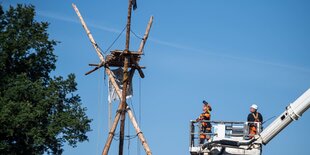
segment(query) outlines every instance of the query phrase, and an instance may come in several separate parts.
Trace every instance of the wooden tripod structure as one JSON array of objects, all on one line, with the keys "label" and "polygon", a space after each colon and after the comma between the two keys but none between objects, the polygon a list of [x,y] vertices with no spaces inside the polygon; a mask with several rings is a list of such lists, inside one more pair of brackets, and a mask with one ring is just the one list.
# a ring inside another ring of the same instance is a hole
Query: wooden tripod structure
[{"label": "wooden tripod structure", "polygon": [[[135,70],[137,69],[142,79],[144,78],[144,74],[141,67],[138,62],[143,54],[143,50],[149,34],[153,21],[153,17],[151,16],[147,26],[146,30],[139,47],[138,51],[134,52],[129,50],[130,36],[131,17],[132,7],[133,0],[129,0],[128,9],[127,23],[126,30],[126,48],[122,51],[118,50],[112,51],[110,55],[106,55],[106,60],[100,49],[94,39],[87,26],[78,9],[75,4],[72,4],[73,7],[80,20],[82,25],[86,32],[90,41],[95,49],[96,52],[100,60],[100,64],[90,64],[90,66],[95,66],[95,68],[85,74],[87,75],[93,72],[102,67],[105,67],[106,74],[108,75],[110,81],[115,89],[118,96],[121,100],[119,105],[112,125],[110,129],[108,137],[103,150],[102,155],[107,155],[116,129],[119,121],[121,122],[120,127],[119,155],[123,155],[124,134],[125,118],[125,114],[127,113],[143,146],[145,151],[147,155],[152,155],[150,148],[142,132],[139,127],[137,122],[130,108],[126,102],[127,89],[128,85],[132,82],[132,76],[128,75],[133,75]],[[123,67],[123,86],[122,91],[120,88],[111,72],[110,67]],[[131,68],[130,72],[127,68]]]}]

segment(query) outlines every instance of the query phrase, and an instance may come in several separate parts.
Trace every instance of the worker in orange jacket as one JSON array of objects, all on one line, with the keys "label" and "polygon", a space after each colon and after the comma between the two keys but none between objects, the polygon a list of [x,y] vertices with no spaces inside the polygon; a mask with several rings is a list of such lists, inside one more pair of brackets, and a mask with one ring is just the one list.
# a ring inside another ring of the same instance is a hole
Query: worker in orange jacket
[{"label": "worker in orange jacket", "polygon": [[202,122],[205,121],[210,121],[212,108],[211,107],[209,103],[204,100],[203,103],[203,113],[201,113],[199,117],[198,117],[196,121],[201,121],[200,132],[201,132],[200,137],[200,144],[204,144],[204,143],[206,139],[208,140],[210,139],[210,135],[206,135],[205,133],[211,133],[211,128],[212,126],[210,122]]},{"label": "worker in orange jacket", "polygon": [[[247,118],[247,121],[250,122],[257,122],[261,123],[263,122],[263,118],[261,114],[261,113],[258,112],[257,109],[258,111],[258,106],[256,104],[252,104],[254,105],[251,105],[250,109],[250,113]],[[252,138],[253,138],[253,136],[257,134],[257,124],[255,123],[249,123],[249,135],[250,133],[249,137]]]}]

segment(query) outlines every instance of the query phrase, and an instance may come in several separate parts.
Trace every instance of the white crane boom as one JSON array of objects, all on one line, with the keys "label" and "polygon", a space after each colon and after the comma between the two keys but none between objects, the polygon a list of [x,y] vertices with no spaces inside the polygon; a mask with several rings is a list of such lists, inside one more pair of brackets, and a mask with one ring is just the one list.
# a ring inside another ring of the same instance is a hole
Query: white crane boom
[{"label": "white crane boom", "polygon": [[265,129],[261,132],[260,137],[261,142],[265,145],[288,125],[294,120],[298,120],[298,119],[310,106],[310,89],[307,90],[307,91],[294,102],[287,106],[285,111],[275,120]]},{"label": "white crane boom", "polygon": [[[253,138],[249,133],[249,123],[253,124],[254,122],[245,122],[223,121],[207,121],[212,124],[213,132],[209,133],[199,132],[200,130],[201,122],[191,121],[190,129],[190,145],[189,149],[191,155],[210,155],[214,154],[233,155],[247,154],[256,155],[262,155],[262,144],[266,145],[272,139],[293,121],[299,119],[303,113],[309,109],[310,105],[310,89],[309,89],[301,95],[297,100],[287,106],[284,112],[277,118],[265,129],[261,132],[256,133]],[[208,135],[212,138],[205,143],[201,145],[196,145],[199,140],[199,136],[202,134]],[[257,122],[257,129],[262,129],[258,126],[262,123]],[[198,133],[197,131],[195,128],[198,128]]]}]

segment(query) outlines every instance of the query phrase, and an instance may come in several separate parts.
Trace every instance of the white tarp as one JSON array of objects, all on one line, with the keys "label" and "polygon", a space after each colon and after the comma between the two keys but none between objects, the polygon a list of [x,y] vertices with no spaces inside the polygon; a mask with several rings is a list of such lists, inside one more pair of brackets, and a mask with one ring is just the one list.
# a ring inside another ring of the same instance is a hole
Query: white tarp
[{"label": "white tarp", "polygon": [[[112,108],[112,102],[118,100],[120,100],[114,87],[109,78],[108,87],[108,106],[108,114],[109,119],[108,124],[110,130],[112,123],[112,112],[111,114]],[[117,68],[119,69],[111,70],[111,73],[115,79],[116,82],[119,87],[121,92],[122,92],[123,86],[123,69],[121,68]],[[131,82],[130,84],[127,88],[127,92],[126,99],[131,98],[133,95],[132,86]],[[134,75],[131,75],[129,74],[129,78]]]},{"label": "white tarp", "polygon": [[[115,80],[121,91],[122,93],[123,85],[123,70],[122,68],[118,68],[118,69],[111,70],[111,72],[113,76],[115,79]],[[108,99],[109,103],[111,103],[116,100],[120,100],[120,98],[119,98],[115,89],[110,80],[109,78],[108,86],[109,90],[108,94],[109,92]],[[132,86],[131,82],[130,84],[127,88],[127,93],[126,97],[127,99],[132,97],[133,95]],[[131,78],[130,76],[132,75],[129,75],[129,78]]]}]

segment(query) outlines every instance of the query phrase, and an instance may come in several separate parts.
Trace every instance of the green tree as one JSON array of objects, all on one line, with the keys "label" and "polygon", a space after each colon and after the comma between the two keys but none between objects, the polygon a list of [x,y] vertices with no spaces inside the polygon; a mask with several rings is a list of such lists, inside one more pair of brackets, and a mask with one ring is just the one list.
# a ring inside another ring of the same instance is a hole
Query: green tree
[{"label": "green tree", "polygon": [[15,8],[11,6],[5,12],[0,4],[0,154],[42,154],[46,153],[59,154],[63,152],[62,148],[65,142],[74,147],[78,142],[82,142],[88,139],[86,134],[90,129],[90,124],[91,120],[85,114],[86,108],[81,107],[81,100],[79,95],[75,94],[77,84],[73,74],[68,75],[68,78],[58,77],[50,77],[51,71],[55,70],[56,57],[53,52],[56,41],[49,39],[47,29],[49,24],[46,22],[39,22],[34,19],[35,15],[35,8],[31,5],[17,5]]}]

